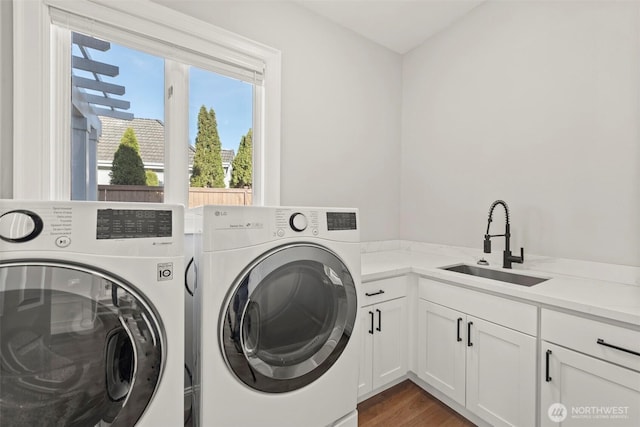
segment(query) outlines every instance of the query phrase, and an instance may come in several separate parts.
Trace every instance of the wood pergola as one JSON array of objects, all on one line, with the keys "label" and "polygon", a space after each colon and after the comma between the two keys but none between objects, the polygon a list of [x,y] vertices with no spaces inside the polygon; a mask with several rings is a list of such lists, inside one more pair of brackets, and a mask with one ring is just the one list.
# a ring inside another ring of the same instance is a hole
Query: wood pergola
[{"label": "wood pergola", "polygon": [[[101,123],[98,116],[105,116],[127,120],[133,119],[133,114],[126,111],[130,108],[130,102],[125,100],[111,97],[115,95],[121,96],[125,94],[125,87],[103,81],[103,76],[116,77],[119,73],[119,67],[92,59],[90,49],[105,52],[112,48],[110,43],[93,37],[73,32],[72,37],[72,43],[77,46],[81,56],[72,55],[72,98],[71,166],[72,175],[71,184],[71,200],[97,200],[97,143],[101,130]],[[91,77],[81,77],[75,74],[76,69],[87,72]]]}]

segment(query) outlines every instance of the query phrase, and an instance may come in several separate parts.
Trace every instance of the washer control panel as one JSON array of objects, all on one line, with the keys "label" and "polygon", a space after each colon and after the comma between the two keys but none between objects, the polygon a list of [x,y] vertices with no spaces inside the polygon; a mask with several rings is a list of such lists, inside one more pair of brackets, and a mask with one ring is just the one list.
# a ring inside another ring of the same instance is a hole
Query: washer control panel
[{"label": "washer control panel", "polygon": [[13,257],[18,253],[32,253],[44,251],[76,252],[89,255],[112,256],[141,256],[148,257],[181,255],[184,249],[182,230],[184,226],[182,206],[168,204],[72,201],[0,200],[0,258],[6,252],[11,252]]}]

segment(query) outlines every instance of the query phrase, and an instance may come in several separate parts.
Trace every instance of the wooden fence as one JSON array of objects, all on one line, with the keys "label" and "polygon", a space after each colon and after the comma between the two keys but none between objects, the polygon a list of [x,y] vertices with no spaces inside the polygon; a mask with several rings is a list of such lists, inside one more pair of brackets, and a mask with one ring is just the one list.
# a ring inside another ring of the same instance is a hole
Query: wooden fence
[{"label": "wooden fence", "polygon": [[127,185],[98,185],[98,201],[105,201],[132,202],[154,202],[161,203],[164,199],[164,190],[162,186],[149,186]]},{"label": "wooden fence", "polygon": [[252,205],[252,189],[232,189],[210,188],[203,188],[189,187],[189,207],[211,204],[232,205]]},{"label": "wooden fence", "polygon": [[[161,203],[164,199],[164,190],[162,186],[109,185],[98,185],[98,200],[103,201],[142,202],[156,202]],[[193,207],[208,204],[235,205],[252,205],[252,189],[200,188],[192,187],[189,190],[189,207]]]}]

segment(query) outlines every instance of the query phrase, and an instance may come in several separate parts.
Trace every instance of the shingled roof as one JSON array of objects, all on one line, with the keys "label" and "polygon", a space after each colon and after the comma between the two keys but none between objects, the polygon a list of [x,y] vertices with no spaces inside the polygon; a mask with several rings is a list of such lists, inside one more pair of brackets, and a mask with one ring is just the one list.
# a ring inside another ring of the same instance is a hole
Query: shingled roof
[{"label": "shingled roof", "polygon": [[[140,149],[140,155],[144,164],[148,164],[152,163],[159,164],[164,164],[164,125],[161,121],[156,119],[136,118],[132,120],[124,120],[103,116],[98,117],[102,124],[102,133],[98,140],[97,148],[99,162],[111,162],[115,152],[126,129],[130,127],[134,130]],[[231,164],[235,155],[234,150],[221,149],[222,163]],[[195,154],[195,149],[189,144],[189,165],[193,165],[193,158]]]}]

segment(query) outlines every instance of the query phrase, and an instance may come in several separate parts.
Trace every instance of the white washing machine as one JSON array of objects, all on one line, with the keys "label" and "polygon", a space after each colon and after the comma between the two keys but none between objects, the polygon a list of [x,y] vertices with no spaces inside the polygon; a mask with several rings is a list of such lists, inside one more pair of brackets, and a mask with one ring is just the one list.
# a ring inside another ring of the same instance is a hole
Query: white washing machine
[{"label": "white washing machine", "polygon": [[191,210],[196,232],[194,239],[198,280],[195,289],[196,372],[195,377],[195,418],[198,425],[227,427],[260,426],[294,427],[357,426],[358,346],[357,338],[358,290],[360,283],[360,251],[357,209],[232,206],[205,206]]},{"label": "white washing machine", "polygon": [[78,426],[135,426],[139,427],[178,426],[183,425],[183,354],[184,350],[183,273],[184,263],[183,206],[143,203],[55,202],[0,200],[0,424],[20,426],[51,425]]}]

